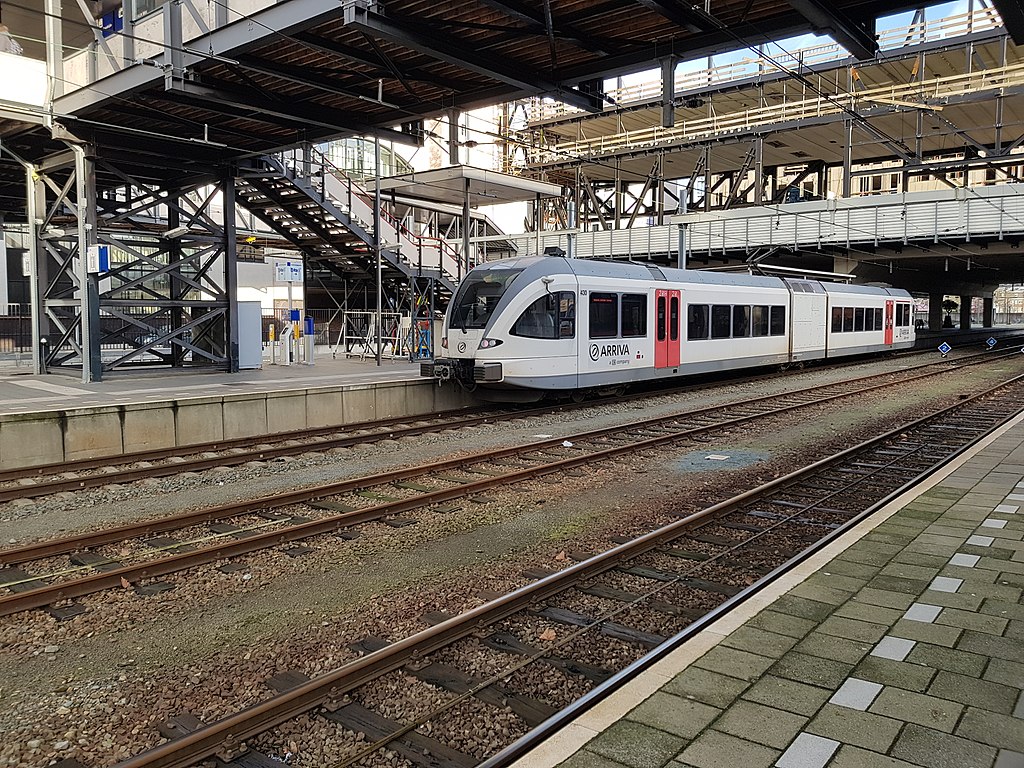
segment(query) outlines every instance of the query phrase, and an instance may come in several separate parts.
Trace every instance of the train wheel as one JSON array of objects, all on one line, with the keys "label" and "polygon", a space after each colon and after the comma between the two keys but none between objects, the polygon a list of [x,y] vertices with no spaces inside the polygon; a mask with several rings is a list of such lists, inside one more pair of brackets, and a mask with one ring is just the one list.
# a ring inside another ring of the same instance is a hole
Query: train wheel
[{"label": "train wheel", "polygon": [[575,390],[570,394],[570,398],[573,403],[581,403],[585,400],[586,396],[582,390]]}]

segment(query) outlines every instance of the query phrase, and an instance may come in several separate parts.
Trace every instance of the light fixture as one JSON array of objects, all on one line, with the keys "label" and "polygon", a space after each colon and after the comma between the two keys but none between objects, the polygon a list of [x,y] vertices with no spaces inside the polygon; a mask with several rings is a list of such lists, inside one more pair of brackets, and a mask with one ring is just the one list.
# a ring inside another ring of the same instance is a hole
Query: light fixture
[{"label": "light fixture", "polygon": [[168,238],[176,238],[181,236],[189,232],[189,228],[185,226],[180,226],[167,230],[163,235]]}]

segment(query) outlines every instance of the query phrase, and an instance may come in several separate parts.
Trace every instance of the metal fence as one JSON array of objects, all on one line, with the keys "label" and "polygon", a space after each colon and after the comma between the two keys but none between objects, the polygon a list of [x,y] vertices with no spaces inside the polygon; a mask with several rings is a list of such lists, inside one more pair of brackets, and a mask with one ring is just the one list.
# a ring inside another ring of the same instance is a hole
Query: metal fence
[{"label": "metal fence", "polygon": [[8,305],[7,315],[0,315],[0,353],[30,353],[32,345],[32,335],[31,316],[29,307],[20,305]]},{"label": "metal fence", "polygon": [[[373,357],[376,353],[376,317],[374,311],[350,311],[322,309],[311,309],[301,311],[302,317],[312,317],[314,322],[315,346],[328,349],[333,356],[362,357]],[[433,356],[434,325],[426,318],[419,318],[414,326],[409,317],[396,313],[384,312],[382,316],[382,355],[389,358],[425,359]],[[283,328],[288,321],[288,309],[265,311],[262,318],[264,347],[270,342],[270,325],[275,326],[275,338],[280,339]]]}]

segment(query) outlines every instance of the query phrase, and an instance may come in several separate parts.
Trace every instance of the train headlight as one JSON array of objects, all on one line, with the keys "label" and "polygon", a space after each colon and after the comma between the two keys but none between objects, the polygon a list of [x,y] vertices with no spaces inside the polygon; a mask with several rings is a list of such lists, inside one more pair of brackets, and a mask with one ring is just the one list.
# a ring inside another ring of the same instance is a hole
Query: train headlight
[{"label": "train headlight", "polygon": [[447,337],[443,337],[441,341],[441,344],[442,348],[447,349],[448,347],[448,339]]},{"label": "train headlight", "polygon": [[479,349],[487,349],[496,347],[502,344],[502,340],[494,339],[489,339],[485,338],[480,341],[479,345]]}]

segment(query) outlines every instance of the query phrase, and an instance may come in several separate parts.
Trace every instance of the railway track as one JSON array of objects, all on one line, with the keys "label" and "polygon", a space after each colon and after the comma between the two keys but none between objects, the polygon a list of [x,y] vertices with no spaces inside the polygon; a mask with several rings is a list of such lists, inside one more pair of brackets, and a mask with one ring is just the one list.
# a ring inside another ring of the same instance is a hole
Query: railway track
[{"label": "railway track", "polygon": [[[950,366],[929,370],[878,374],[771,396],[752,398],[726,404],[432,463],[157,519],[0,550],[0,615],[46,607],[60,619],[85,611],[81,604],[68,601],[110,588],[132,585],[144,595],[173,587],[161,577],[193,567],[326,534],[336,534],[369,522],[381,521],[398,528],[414,521],[398,516],[415,510],[420,514],[442,514],[452,510],[452,502],[468,498],[483,501],[488,490],[703,437],[718,430],[879,389],[902,385],[950,372]],[[989,356],[985,359],[1001,363],[1004,358]]]},{"label": "railway track", "polygon": [[[367,636],[352,645],[365,655],[315,679],[287,673],[267,681],[278,694],[216,722],[202,723],[184,713],[161,728],[169,741],[118,764],[115,768],[185,768],[216,757],[234,766],[271,766],[279,756],[274,747],[289,740],[278,727],[299,716],[314,717],[346,745],[343,759],[320,762],[314,753],[302,765],[345,766],[391,764],[392,755],[424,768],[500,768],[525,753],[536,742],[686,640],[717,617],[760,590],[787,570],[1020,413],[1024,395],[1024,375],[776,480],[595,555],[555,573],[527,573],[534,582],[458,616],[426,615],[427,629],[392,644]],[[482,712],[520,721],[522,737],[486,751],[461,749],[455,722],[479,724]],[[396,684],[435,692],[403,722],[372,706],[392,695]],[[594,657],[619,660],[618,667],[593,662]],[[615,651],[602,655],[594,650],[606,646]],[[567,682],[552,687],[552,675]]]},{"label": "railway track", "polygon": [[[101,487],[114,483],[122,484],[256,462],[340,449],[370,443],[506,421],[595,407],[593,401],[528,408],[482,408],[424,416],[404,417],[218,441],[208,443],[26,467],[0,470],[0,503]],[[639,392],[600,401],[601,406],[659,396],[669,396],[693,390],[701,385],[690,384],[665,390]],[[943,361],[931,361],[905,370],[916,370],[990,360],[994,353],[986,352]],[[748,377],[740,382],[762,377]]]}]

